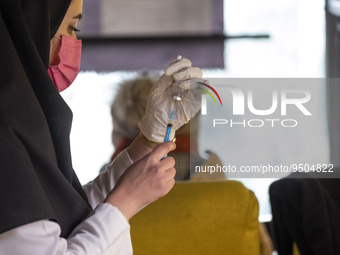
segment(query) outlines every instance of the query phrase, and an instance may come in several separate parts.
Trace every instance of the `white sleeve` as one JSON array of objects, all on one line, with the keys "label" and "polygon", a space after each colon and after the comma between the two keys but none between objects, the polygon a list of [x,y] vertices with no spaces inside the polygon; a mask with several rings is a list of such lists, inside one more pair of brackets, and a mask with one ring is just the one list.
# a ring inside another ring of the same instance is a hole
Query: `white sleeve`
[{"label": "white sleeve", "polygon": [[87,219],[77,226],[67,239],[61,238],[60,235],[61,230],[58,224],[54,222],[46,220],[42,220],[18,227],[4,233],[0,234],[0,254],[11,254],[22,255],[26,254],[43,255],[97,255],[101,254],[114,255],[128,255],[132,254],[132,248],[130,236],[130,229],[129,224],[125,218],[118,209],[109,204],[100,204]]},{"label": "white sleeve", "polygon": [[129,166],[133,163],[126,149],[120,153],[110,165],[106,167],[106,170],[102,173],[95,179],[91,182],[82,187],[85,192],[89,201],[90,205],[94,208],[100,203],[102,203],[109,193],[113,188],[117,182],[120,177]]}]

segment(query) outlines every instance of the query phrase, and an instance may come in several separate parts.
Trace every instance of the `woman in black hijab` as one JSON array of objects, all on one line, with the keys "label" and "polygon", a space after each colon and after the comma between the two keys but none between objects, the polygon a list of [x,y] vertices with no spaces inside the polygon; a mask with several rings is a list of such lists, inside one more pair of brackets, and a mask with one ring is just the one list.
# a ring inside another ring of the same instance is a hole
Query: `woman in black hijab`
[{"label": "woman in black hijab", "polygon": [[[72,113],[59,94],[60,85],[66,87],[76,78],[68,75],[75,72],[65,70],[72,61],[75,49],[64,46],[70,43],[76,46],[76,24],[81,17],[82,0],[0,0],[0,57],[1,61],[0,90],[0,201],[0,254],[132,254],[128,220],[140,208],[166,194],[174,184],[174,159],[162,157],[175,148],[175,144],[171,142],[161,144],[153,149],[160,140],[147,138],[143,135],[137,138],[128,149],[122,152],[106,171],[85,187],[81,186],[72,167],[69,139],[72,117]],[[177,75],[186,81],[201,75],[200,70],[191,66],[191,62],[185,59],[170,65],[170,75],[160,79],[157,92],[163,93],[174,82],[172,75],[184,70],[183,75]],[[145,120],[141,129],[145,133],[154,134],[155,126],[149,128]]]}]

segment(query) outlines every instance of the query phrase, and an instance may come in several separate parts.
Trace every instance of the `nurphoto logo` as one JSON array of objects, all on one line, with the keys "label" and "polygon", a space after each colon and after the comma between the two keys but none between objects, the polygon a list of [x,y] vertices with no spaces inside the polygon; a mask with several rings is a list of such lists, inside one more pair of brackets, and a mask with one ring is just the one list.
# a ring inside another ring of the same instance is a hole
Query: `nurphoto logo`
[{"label": "nurphoto logo", "polygon": [[[254,89],[246,89],[245,93],[242,89],[232,85],[222,85],[222,89],[227,89],[232,98],[232,112],[233,116],[241,116],[250,115],[258,117],[256,118],[238,120],[219,118],[215,118],[212,123],[213,127],[220,125],[227,125],[231,127],[239,126],[255,128],[259,128],[268,125],[272,127],[279,125],[283,127],[296,127],[298,124],[298,120],[290,118],[286,118],[289,114],[288,108],[297,110],[302,113],[303,116],[312,116],[312,113],[308,109],[306,105],[311,99],[311,92],[304,89],[273,89],[271,92],[271,98],[267,96],[266,101],[267,103],[267,99],[270,103],[265,109],[258,109],[254,104]],[[215,104],[217,105],[216,101],[211,92],[204,88],[198,87],[206,92],[206,94],[202,94],[201,107],[201,115],[207,115],[207,94],[211,97]],[[210,89],[220,101],[220,105],[222,106],[222,101],[219,94],[212,86],[205,83],[199,83]],[[284,119],[278,118],[270,118],[273,114],[285,117]]]}]

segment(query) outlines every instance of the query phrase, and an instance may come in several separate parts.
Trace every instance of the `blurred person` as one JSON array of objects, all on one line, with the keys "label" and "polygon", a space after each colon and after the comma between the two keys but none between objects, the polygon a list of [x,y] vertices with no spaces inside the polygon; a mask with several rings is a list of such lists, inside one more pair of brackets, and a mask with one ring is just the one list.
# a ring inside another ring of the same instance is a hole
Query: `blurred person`
[{"label": "blurred person", "polygon": [[185,58],[172,62],[150,92],[151,97],[147,104],[147,108],[139,124],[140,134],[112,163],[107,169],[92,182],[82,187],[72,167],[69,138],[72,119],[72,112],[58,93],[72,84],[79,71],[81,48],[81,41],[76,37],[77,24],[82,16],[82,0],[13,0],[0,2],[1,61],[0,116],[0,163],[1,167],[0,190],[1,197],[0,224],[0,254],[33,254],[37,255],[70,254],[132,254],[132,250],[128,220],[142,207],[165,195],[173,187],[175,173],[173,157],[161,158],[175,148],[174,142],[163,143],[160,135],[165,132],[168,118],[169,94],[175,84],[185,90],[183,96],[186,100],[176,105],[182,114],[176,114],[175,130],[187,122],[191,118],[190,109],[200,110],[199,93],[187,93],[191,79],[202,78],[201,69],[191,67],[191,62]]},{"label": "blurred person", "polygon": [[115,151],[111,158],[111,161],[118,156],[118,154],[130,145],[135,138],[139,135],[140,131],[138,125],[139,122],[142,118],[145,112],[148,98],[151,90],[157,79],[158,78],[145,74],[144,75],[140,75],[136,78],[123,81],[119,86],[118,90],[111,105],[111,110],[110,108],[112,122],[113,126],[111,138],[115,149]]},{"label": "blurred person", "polygon": [[[157,78],[146,75],[141,75],[132,79],[126,80],[121,83],[111,105],[111,114],[113,126],[112,136],[112,140],[115,150],[111,158],[113,160],[132,142],[135,137],[139,135],[138,123],[144,114],[150,92]],[[180,181],[188,180],[193,181],[212,180],[225,180],[226,178],[222,172],[216,172],[212,174],[205,172],[195,172],[194,167],[200,165],[200,166],[223,165],[218,155],[210,151],[206,151],[208,158],[204,159],[199,154],[199,146],[198,142],[199,132],[199,111],[194,117],[190,119],[190,122],[184,125],[176,131],[176,149],[167,154],[175,159],[175,167],[176,171],[175,180]],[[274,250],[274,246],[265,225],[259,222],[259,228],[261,255],[271,255]],[[101,171],[105,170],[104,166]]]},{"label": "blurred person", "polygon": [[[112,136],[112,142],[115,148],[111,161],[117,157],[124,149],[128,147],[139,134],[138,123],[144,115],[150,91],[158,78],[145,74],[140,75],[135,78],[126,80],[121,83],[111,105],[111,115],[113,127]],[[218,165],[222,166],[222,162],[215,153],[208,151],[208,159],[204,159],[199,156],[198,149],[198,123],[199,119],[198,114],[192,118],[188,124],[182,126],[176,133],[176,150],[168,154],[175,159],[175,165],[176,173],[175,180],[186,180],[190,179],[190,174],[193,178],[208,179],[213,178],[225,179],[224,174],[220,173],[208,174],[210,173],[195,173],[194,169],[190,169],[190,158],[198,165]],[[107,164],[99,171],[103,173]]]}]

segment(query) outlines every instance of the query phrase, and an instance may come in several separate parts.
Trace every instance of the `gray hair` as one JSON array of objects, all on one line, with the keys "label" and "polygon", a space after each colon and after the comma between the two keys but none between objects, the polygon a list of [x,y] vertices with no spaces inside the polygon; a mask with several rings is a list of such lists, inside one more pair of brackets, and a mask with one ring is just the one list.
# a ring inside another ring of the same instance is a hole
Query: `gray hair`
[{"label": "gray hair", "polygon": [[156,80],[149,76],[143,76],[132,80],[128,80],[121,83],[118,91],[111,105],[111,113],[113,125],[112,140],[114,146],[121,138],[125,137],[133,139],[139,135],[139,131],[138,123],[145,113],[146,106],[148,98],[150,91]]}]

